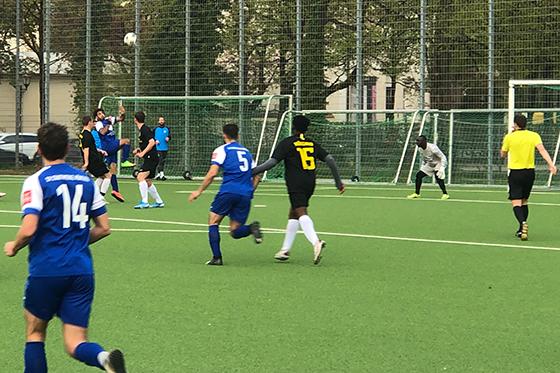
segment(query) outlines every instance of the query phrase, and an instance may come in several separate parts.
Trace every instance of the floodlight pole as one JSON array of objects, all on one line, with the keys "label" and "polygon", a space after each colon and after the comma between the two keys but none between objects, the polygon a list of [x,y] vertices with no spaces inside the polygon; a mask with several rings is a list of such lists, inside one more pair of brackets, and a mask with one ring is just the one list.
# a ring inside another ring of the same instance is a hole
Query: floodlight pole
[{"label": "floodlight pole", "polygon": [[44,19],[43,23],[44,31],[43,38],[44,36],[43,49],[43,55],[44,83],[43,87],[44,97],[44,110],[43,114],[42,123],[43,125],[49,121],[50,92],[50,52],[51,10],[51,0],[44,0]]},{"label": "floodlight pole", "polygon": [[[191,8],[191,4],[190,0],[186,0],[185,5],[185,60],[184,83],[185,86],[184,91],[185,97],[188,97],[190,93],[190,41],[191,21],[190,16]],[[190,170],[189,165],[190,165],[189,140],[189,100],[185,98],[184,123],[184,171]]]},{"label": "floodlight pole", "polygon": [[296,0],[296,67],[296,77],[295,94],[296,98],[295,103],[295,110],[297,111],[301,110],[301,103],[302,81],[302,0]]},{"label": "floodlight pole", "polygon": [[427,0],[421,0],[420,19],[420,81],[419,83],[420,87],[418,107],[420,109],[424,109],[425,105],[425,81],[426,59],[426,24]]},{"label": "floodlight pole", "polygon": [[[245,4],[244,0],[239,0],[239,7],[238,11],[239,23],[239,39],[238,43],[239,55],[239,70],[238,95],[240,96],[244,95],[245,81],[245,34],[244,36],[245,17],[244,10]],[[244,135],[243,116],[243,108],[244,106],[242,101],[240,101],[239,104],[238,123],[240,135],[239,136],[239,140],[242,141],[242,136]]]},{"label": "floodlight pole", "polygon": [[[134,74],[134,96],[137,97],[140,95],[140,68],[141,70],[140,61],[140,43],[141,21],[141,0],[135,0],[135,30],[136,40],[134,45],[135,47],[135,56],[134,67],[135,65]],[[135,100],[135,112],[139,109],[136,101]]]}]

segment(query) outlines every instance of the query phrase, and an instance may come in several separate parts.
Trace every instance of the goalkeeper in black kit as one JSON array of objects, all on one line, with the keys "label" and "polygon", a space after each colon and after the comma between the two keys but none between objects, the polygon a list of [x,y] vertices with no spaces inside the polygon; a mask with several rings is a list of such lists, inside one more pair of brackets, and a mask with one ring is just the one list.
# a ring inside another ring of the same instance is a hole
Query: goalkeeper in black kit
[{"label": "goalkeeper in black kit", "polygon": [[319,264],[326,243],[319,238],[314,228],[314,224],[307,211],[310,199],[313,195],[316,183],[316,170],[317,160],[325,161],[331,170],[337,188],[341,194],[345,192],[345,187],[341,180],[334,158],[317,143],[305,136],[310,124],[309,119],[301,115],[293,117],[293,135],[282,140],[275,149],[271,158],[264,163],[253,169],[253,176],[271,169],[283,160],[285,167],[285,179],[291,205],[289,212],[289,217],[283,245],[279,252],[275,254],[275,259],[282,261],[289,260],[290,251],[300,225],[306,237],[312,245],[314,251],[313,264]]}]

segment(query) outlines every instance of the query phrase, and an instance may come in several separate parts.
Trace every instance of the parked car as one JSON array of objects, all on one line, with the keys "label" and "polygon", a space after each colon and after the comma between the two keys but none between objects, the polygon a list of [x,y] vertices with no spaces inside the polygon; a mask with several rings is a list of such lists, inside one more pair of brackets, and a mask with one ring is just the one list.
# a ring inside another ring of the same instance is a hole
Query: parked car
[{"label": "parked car", "polygon": [[[33,159],[34,156],[37,150],[38,141],[37,139],[37,135],[32,133],[20,133],[19,138],[19,151],[27,156],[28,159]],[[15,133],[0,133],[0,149],[15,152],[15,147],[16,137]]]},{"label": "parked car", "polygon": [[[65,159],[67,163],[77,167],[82,166],[83,162],[81,151],[78,144],[78,140],[70,139],[68,152]],[[35,152],[32,158],[32,160],[35,164],[40,165],[41,163],[41,158],[39,154]]]},{"label": "parked car", "polygon": [[[4,168],[9,167],[11,167],[15,166],[15,153],[16,152],[7,150],[1,149],[0,150],[0,167]],[[26,154],[20,152],[19,157],[20,163],[23,165],[28,165],[34,163],[27,156]]]}]

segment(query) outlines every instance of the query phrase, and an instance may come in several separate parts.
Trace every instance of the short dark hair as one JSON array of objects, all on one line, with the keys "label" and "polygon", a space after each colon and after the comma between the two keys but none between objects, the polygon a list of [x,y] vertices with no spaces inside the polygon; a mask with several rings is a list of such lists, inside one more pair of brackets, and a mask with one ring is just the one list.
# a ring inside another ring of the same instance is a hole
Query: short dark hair
[{"label": "short dark hair", "polygon": [[136,120],[140,123],[145,123],[145,113],[142,111],[137,111],[134,116]]},{"label": "short dark hair", "polygon": [[520,114],[518,114],[514,116],[514,123],[519,127],[522,129],[525,129],[527,125],[527,119],[524,115]]},{"label": "short dark hair", "polygon": [[223,133],[231,139],[238,139],[239,135],[239,128],[237,124],[233,123],[228,123],[223,126]]},{"label": "short dark hair", "polygon": [[97,118],[98,113],[101,112],[105,114],[104,110],[100,108],[97,108],[93,113],[93,117],[96,118]]},{"label": "short dark hair", "polygon": [[43,157],[50,161],[56,161],[54,160],[64,159],[68,151],[69,137],[67,129],[63,126],[59,124],[51,122],[48,123],[40,127],[37,132],[38,138],[38,145]]},{"label": "short dark hair", "polygon": [[310,124],[310,120],[306,117],[302,115],[297,115],[293,118],[292,122],[293,128],[298,131],[304,133],[307,131]]},{"label": "short dark hair", "polygon": [[82,120],[82,124],[84,127],[88,125],[91,120],[92,120],[90,116],[83,116]]},{"label": "short dark hair", "polygon": [[418,139],[422,139],[426,141],[427,141],[427,137],[424,135],[420,135],[417,137],[417,141]]}]

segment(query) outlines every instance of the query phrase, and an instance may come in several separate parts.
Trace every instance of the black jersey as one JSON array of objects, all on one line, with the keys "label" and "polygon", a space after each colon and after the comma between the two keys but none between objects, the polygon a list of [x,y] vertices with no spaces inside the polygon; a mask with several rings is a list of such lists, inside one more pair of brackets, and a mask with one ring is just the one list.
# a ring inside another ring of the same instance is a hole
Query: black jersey
[{"label": "black jersey", "polygon": [[325,161],[328,154],[319,144],[312,140],[307,138],[303,134],[290,136],[281,141],[274,151],[272,157],[278,161],[284,160],[285,166],[285,179],[289,191],[293,191],[306,190],[315,186],[317,160]]},{"label": "black jersey", "polygon": [[[144,151],[148,145],[150,140],[150,139],[154,139],[153,131],[145,124],[143,124],[139,131],[140,131],[139,142],[139,146],[142,151]],[[147,153],[145,154],[144,158],[146,158],[146,156],[152,156],[157,157],[157,153],[155,145],[154,145],[151,150]]]},{"label": "black jersey", "polygon": [[[83,149],[89,149],[88,163],[93,164],[97,162],[103,162],[103,158],[99,152],[96,146],[94,137],[89,130],[83,129],[79,136],[79,145],[82,155],[82,159],[84,156]],[[85,158],[84,161],[85,163]]]}]

